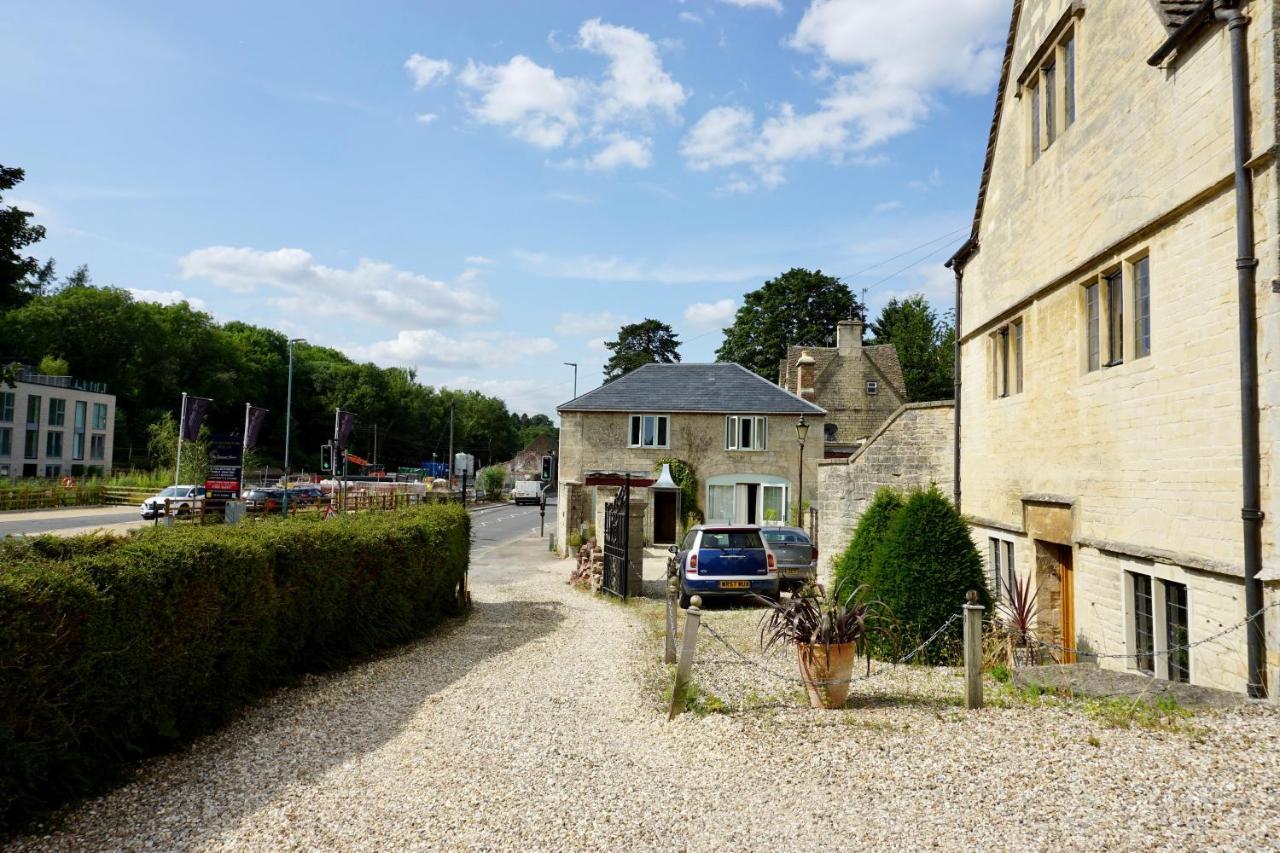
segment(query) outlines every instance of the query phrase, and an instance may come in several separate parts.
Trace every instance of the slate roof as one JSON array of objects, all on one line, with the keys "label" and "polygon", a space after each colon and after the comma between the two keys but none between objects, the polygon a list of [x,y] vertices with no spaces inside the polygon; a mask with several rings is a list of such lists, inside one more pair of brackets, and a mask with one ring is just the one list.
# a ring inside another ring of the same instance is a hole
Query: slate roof
[{"label": "slate roof", "polygon": [[[864,345],[861,349],[878,373],[904,400],[908,399],[905,382],[895,347],[891,343],[881,345]],[[802,352],[807,352],[815,361],[814,379],[821,377],[837,358],[839,348],[791,346],[788,350],[786,359],[780,364],[780,379],[782,384],[791,385],[796,363]]]},{"label": "slate roof", "polygon": [[821,415],[826,411],[737,364],[731,363],[680,363],[676,364],[648,364],[556,408],[558,412],[588,411],[611,412],[682,412]]}]

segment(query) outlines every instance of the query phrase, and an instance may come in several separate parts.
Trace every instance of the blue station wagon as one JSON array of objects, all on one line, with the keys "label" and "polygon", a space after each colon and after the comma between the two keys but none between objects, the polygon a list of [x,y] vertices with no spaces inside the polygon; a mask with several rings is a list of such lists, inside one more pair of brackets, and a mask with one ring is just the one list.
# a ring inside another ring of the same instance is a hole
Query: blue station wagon
[{"label": "blue station wagon", "polygon": [[774,598],[780,594],[776,558],[763,538],[760,527],[749,525],[700,525],[691,529],[679,547],[671,546],[676,553],[677,570],[680,581],[680,607],[688,607],[691,595],[699,595],[705,599],[718,596],[743,596],[751,593]]}]

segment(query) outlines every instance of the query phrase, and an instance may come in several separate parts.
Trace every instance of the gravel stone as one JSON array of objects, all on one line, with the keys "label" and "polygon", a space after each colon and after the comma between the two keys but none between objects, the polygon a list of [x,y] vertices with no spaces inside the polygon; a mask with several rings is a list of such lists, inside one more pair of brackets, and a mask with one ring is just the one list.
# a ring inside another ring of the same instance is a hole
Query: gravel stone
[{"label": "gravel stone", "polygon": [[[468,619],[377,660],[274,693],[221,732],[143,766],[131,784],[60,814],[55,833],[15,838],[12,849],[489,849],[588,850],[618,848],[698,850],[964,847],[1090,849],[1273,848],[1280,844],[1280,713],[1264,703],[1198,714],[1177,730],[1110,729],[1069,700],[1009,701],[971,713],[960,709],[960,677],[947,668],[901,667],[854,686],[846,709],[826,712],[807,709],[799,686],[742,663],[704,634],[694,672],[700,690],[725,702],[727,713],[687,713],[667,724],[661,694],[670,679],[660,659],[660,602],[617,603],[566,586],[570,562],[549,560],[542,540],[525,540],[486,551],[473,572],[474,612]],[[714,609],[706,618],[739,649],[754,653],[756,611]],[[527,569],[519,583],[486,584],[485,567],[514,561]],[[795,657],[781,649],[761,662],[780,674],[795,676]]]}]

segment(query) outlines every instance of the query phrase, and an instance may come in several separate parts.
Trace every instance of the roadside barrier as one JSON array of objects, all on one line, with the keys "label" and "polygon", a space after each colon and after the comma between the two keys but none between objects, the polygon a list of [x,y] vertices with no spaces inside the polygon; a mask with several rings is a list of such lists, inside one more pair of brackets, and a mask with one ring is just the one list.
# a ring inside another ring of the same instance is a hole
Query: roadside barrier
[{"label": "roadside barrier", "polygon": [[[971,602],[965,605],[966,611],[952,615],[925,640],[906,654],[865,674],[843,679],[822,679],[808,680],[778,672],[753,659],[730,643],[713,625],[703,620],[701,596],[693,596],[686,612],[686,622],[672,694],[672,701],[668,719],[672,719],[684,709],[684,701],[693,666],[699,632],[704,631],[733,655],[733,659],[709,659],[706,664],[748,666],[786,683],[819,687],[846,685],[873,680],[901,665],[907,665],[962,618],[980,628],[982,607]],[[965,638],[966,705],[971,708],[982,707],[980,630],[977,634],[977,649],[970,649],[974,632],[970,627]],[[674,648],[674,619],[671,614],[672,599],[668,598],[667,649]],[[974,615],[970,616],[969,608],[973,608]]]}]

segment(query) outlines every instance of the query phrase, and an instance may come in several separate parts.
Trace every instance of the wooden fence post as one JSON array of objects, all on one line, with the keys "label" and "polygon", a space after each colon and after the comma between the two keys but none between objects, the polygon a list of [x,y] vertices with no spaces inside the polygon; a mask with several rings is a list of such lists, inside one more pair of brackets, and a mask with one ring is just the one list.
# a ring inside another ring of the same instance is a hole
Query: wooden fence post
[{"label": "wooden fence post", "polygon": [[966,708],[976,709],[983,707],[982,664],[982,618],[985,608],[978,603],[978,593],[971,589],[966,596],[967,601],[963,606],[963,628]]},{"label": "wooden fence post", "polygon": [[667,590],[666,613],[666,628],[664,658],[666,664],[675,663],[677,659],[676,654],[677,600],[679,593],[680,582],[678,578],[673,577],[668,579]]},{"label": "wooden fence post", "polygon": [[668,719],[673,720],[678,711],[683,710],[684,700],[696,648],[700,623],[700,608],[702,601],[701,596],[693,596],[690,601],[683,638],[682,646],[673,689],[672,702]]}]

